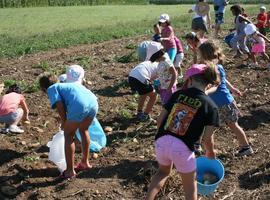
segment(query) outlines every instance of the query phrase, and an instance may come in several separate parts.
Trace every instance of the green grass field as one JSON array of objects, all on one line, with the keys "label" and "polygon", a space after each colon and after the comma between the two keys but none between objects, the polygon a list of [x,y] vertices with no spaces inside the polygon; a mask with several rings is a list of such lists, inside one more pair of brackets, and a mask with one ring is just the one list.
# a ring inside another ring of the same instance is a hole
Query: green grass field
[{"label": "green grass field", "polygon": [[[184,30],[188,30],[190,26],[192,15],[187,13],[191,5],[173,5],[169,6],[141,5],[135,5],[129,6],[120,5],[116,6],[94,6],[62,7],[16,8],[1,9],[0,16],[0,57],[13,57],[45,50],[69,46],[73,45],[91,43],[123,37],[143,34],[152,31],[152,26],[157,20],[161,13],[168,13],[172,18],[173,26]],[[257,13],[256,6],[249,5],[247,10],[251,15]],[[228,8],[227,17],[232,16]]]}]

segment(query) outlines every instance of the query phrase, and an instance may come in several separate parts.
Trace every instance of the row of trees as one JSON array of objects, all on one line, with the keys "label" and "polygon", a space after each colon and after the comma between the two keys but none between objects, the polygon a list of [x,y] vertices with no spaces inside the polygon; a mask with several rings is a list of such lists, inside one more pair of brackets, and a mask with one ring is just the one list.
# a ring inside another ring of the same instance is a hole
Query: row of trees
[{"label": "row of trees", "polygon": [[146,4],[150,1],[146,0],[0,0],[0,6],[1,8],[10,7],[28,7],[47,6],[69,6],[88,5],[99,5],[128,4]]}]

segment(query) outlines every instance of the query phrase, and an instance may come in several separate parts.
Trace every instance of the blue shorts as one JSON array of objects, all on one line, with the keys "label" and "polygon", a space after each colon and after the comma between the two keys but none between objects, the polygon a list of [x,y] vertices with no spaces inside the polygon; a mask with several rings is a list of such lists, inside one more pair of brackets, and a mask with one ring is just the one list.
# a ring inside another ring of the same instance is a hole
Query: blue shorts
[{"label": "blue shorts", "polygon": [[215,23],[219,25],[223,23],[224,23],[224,13],[218,12],[216,12],[215,17]]},{"label": "blue shorts", "polygon": [[78,122],[82,122],[84,119],[89,118],[94,118],[96,115],[98,111],[98,103],[95,104],[88,108],[86,108],[78,112],[71,112],[67,113],[67,120],[69,121]]},{"label": "blue shorts", "polygon": [[177,50],[176,48],[171,48],[167,50],[167,52],[171,61],[174,62],[175,56],[176,58]]},{"label": "blue shorts", "polygon": [[0,123],[11,124],[15,122],[18,118],[22,116],[23,112],[21,108],[18,109],[14,112],[9,113],[5,115],[1,115],[0,118]]}]

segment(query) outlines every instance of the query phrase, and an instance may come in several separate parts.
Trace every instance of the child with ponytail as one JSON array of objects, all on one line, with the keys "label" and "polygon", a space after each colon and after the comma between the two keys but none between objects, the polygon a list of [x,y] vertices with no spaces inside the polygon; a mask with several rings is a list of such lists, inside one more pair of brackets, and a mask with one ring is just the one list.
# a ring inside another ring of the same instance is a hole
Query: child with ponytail
[{"label": "child with ponytail", "polygon": [[237,138],[240,147],[238,152],[234,156],[240,156],[249,155],[253,153],[252,147],[249,144],[244,130],[240,127],[238,123],[239,111],[233,96],[232,96],[231,92],[236,95],[241,96],[241,92],[236,88],[226,79],[226,75],[225,71],[223,67],[224,59],[224,55],[218,47],[212,42],[206,42],[199,46],[199,55],[202,63],[212,62],[215,63],[220,77],[220,84],[209,89],[206,92],[214,102],[215,102],[219,109],[220,119],[221,124],[225,124],[233,131]]}]

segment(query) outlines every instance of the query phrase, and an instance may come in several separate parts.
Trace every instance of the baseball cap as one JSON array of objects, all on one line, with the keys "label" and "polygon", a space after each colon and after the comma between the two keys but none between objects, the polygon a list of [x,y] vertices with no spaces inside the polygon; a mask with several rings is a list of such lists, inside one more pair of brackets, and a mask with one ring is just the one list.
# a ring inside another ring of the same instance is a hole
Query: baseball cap
[{"label": "baseball cap", "polygon": [[266,7],[265,6],[261,6],[260,9],[265,10],[266,10]]},{"label": "baseball cap", "polygon": [[253,24],[247,24],[244,30],[246,35],[250,35],[254,34],[257,30],[256,26]]},{"label": "baseball cap", "polygon": [[163,23],[170,20],[170,18],[168,14],[162,14],[161,16],[160,14],[159,21],[159,22]]},{"label": "baseball cap", "polygon": [[61,83],[62,83],[66,82],[67,76],[66,74],[61,74],[58,78]]},{"label": "baseball cap", "polygon": [[207,67],[207,65],[203,64],[194,64],[188,69],[187,70],[185,74],[184,80],[186,80],[191,77],[198,74],[202,74],[204,72]]},{"label": "baseball cap", "polygon": [[152,41],[148,44],[147,49],[146,60],[150,60],[151,56],[162,49],[163,49],[163,45],[162,47],[161,43]]},{"label": "baseball cap", "polygon": [[66,73],[67,79],[66,77],[66,82],[70,83],[73,82],[77,82],[82,83],[84,76],[85,73],[83,68],[81,66],[77,65],[72,65],[67,68]]}]

